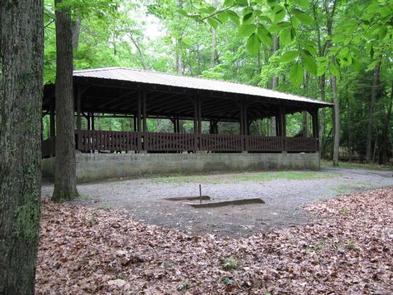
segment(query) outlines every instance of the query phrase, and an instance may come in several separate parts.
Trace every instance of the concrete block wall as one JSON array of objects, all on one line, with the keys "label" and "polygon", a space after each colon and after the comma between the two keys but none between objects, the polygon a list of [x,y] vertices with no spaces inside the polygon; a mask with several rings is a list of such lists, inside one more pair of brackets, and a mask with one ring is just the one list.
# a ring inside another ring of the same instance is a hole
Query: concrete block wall
[{"label": "concrete block wall", "polygon": [[[131,153],[115,154],[87,154],[77,153],[76,157],[77,165],[77,177],[79,182],[85,182],[108,179],[171,174],[177,173],[184,174],[215,172],[273,170],[293,169],[298,170],[308,169],[313,170],[319,170],[320,166],[320,158],[319,153],[207,153],[199,152],[201,153],[179,154],[164,153],[154,154],[145,153],[135,154]],[[43,177],[49,179],[53,178],[54,165],[54,158],[43,159],[42,168]]]}]

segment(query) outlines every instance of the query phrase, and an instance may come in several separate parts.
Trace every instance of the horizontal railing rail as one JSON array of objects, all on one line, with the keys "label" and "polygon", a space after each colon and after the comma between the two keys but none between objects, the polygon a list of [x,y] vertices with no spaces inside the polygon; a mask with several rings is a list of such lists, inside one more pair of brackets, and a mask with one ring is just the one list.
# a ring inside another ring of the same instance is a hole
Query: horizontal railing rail
[{"label": "horizontal railing rail", "polygon": [[[86,130],[76,131],[76,149],[85,152],[188,152],[202,151],[209,152],[280,152],[284,151],[291,152],[314,152],[319,150],[319,146],[318,139],[313,137],[270,137],[251,135],[204,134],[176,133],[131,132],[107,131]],[[42,142],[42,153],[43,157],[50,157],[54,155],[55,143],[55,138],[53,137]]]}]

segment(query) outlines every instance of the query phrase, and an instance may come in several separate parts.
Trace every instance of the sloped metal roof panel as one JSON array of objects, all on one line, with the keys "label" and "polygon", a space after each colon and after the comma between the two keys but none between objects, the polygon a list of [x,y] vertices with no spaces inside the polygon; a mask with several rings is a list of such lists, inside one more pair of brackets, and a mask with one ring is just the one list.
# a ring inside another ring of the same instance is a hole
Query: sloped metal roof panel
[{"label": "sloped metal roof panel", "polygon": [[74,71],[74,77],[80,77],[104,79],[133,82],[137,83],[152,84],[193,89],[213,91],[256,96],[281,100],[293,101],[305,103],[316,104],[322,106],[332,106],[331,103],[324,102],[297,95],[289,94],[272,90],[259,87],[236,83],[209,79],[183,76],[143,70],[139,70],[117,67],[115,68],[105,68],[82,70],[78,70]]}]

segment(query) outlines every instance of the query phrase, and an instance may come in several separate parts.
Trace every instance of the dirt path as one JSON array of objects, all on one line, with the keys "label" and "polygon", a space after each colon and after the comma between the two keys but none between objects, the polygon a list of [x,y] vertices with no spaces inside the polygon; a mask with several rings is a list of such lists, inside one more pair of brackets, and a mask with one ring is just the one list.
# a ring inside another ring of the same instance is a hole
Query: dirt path
[{"label": "dirt path", "polygon": [[[89,205],[107,208],[125,208],[137,220],[152,224],[157,224],[177,228],[190,233],[200,233],[207,232],[224,236],[246,236],[256,232],[309,222],[312,217],[301,208],[305,205],[320,200],[332,198],[340,194],[380,187],[393,186],[392,172],[364,170],[358,169],[336,169],[330,168],[317,172],[267,172],[194,176],[166,177],[128,180],[79,185],[78,189],[82,196],[80,202]],[[202,184],[203,195],[208,195],[215,201],[261,197],[266,204],[247,205],[205,209],[195,209],[183,202],[176,202],[163,200],[167,197],[195,196],[199,194],[198,184]],[[43,196],[49,196],[54,188],[50,185],[44,185],[42,189]]]}]

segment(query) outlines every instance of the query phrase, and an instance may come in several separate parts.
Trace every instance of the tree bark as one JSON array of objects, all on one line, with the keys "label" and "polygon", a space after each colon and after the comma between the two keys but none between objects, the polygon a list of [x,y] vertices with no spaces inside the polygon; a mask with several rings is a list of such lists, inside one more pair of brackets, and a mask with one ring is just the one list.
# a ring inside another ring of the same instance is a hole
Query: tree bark
[{"label": "tree bark", "polygon": [[41,0],[32,1],[24,0],[17,1],[2,1],[0,5],[0,294],[34,294],[35,269],[39,232],[41,164],[41,143],[40,145],[42,88],[43,84],[43,4]]},{"label": "tree bark", "polygon": [[374,71],[373,80],[371,92],[371,97],[369,102],[368,113],[367,139],[366,142],[366,161],[369,162],[371,161],[372,153],[373,128],[374,122],[373,123],[374,115],[374,107],[378,91],[379,82],[380,78],[380,70],[381,64],[380,62],[375,66]]},{"label": "tree bark", "polygon": [[385,164],[389,159],[388,154],[388,150],[390,147],[390,143],[389,145],[390,139],[390,135],[389,128],[391,120],[392,111],[393,105],[393,81],[392,81],[390,98],[388,108],[385,115],[384,125],[382,135],[382,139],[381,150],[382,148],[381,155],[379,161],[380,164]]},{"label": "tree bark", "polygon": [[[70,14],[67,9],[61,9],[56,8],[56,52],[57,57],[56,74],[56,85],[55,89],[56,101],[56,144],[55,175],[53,200],[59,202],[72,199],[78,196],[76,185],[75,139],[74,132],[75,128],[74,117],[73,67],[72,28],[72,22]],[[55,0],[56,7],[63,0]]]},{"label": "tree bark", "polygon": [[340,110],[339,101],[337,96],[337,92],[336,77],[332,75],[331,80],[332,89],[334,108],[334,134],[333,155],[333,166],[338,166],[339,158],[339,154],[340,134]]},{"label": "tree bark", "polygon": [[[271,117],[270,120],[270,135],[273,136],[277,136],[276,131],[276,117]],[[279,48],[279,37],[276,35],[274,35],[273,37],[272,52],[272,56]],[[277,88],[279,83],[279,78],[277,75],[273,75],[271,83],[272,83],[272,88],[273,90]]]}]

